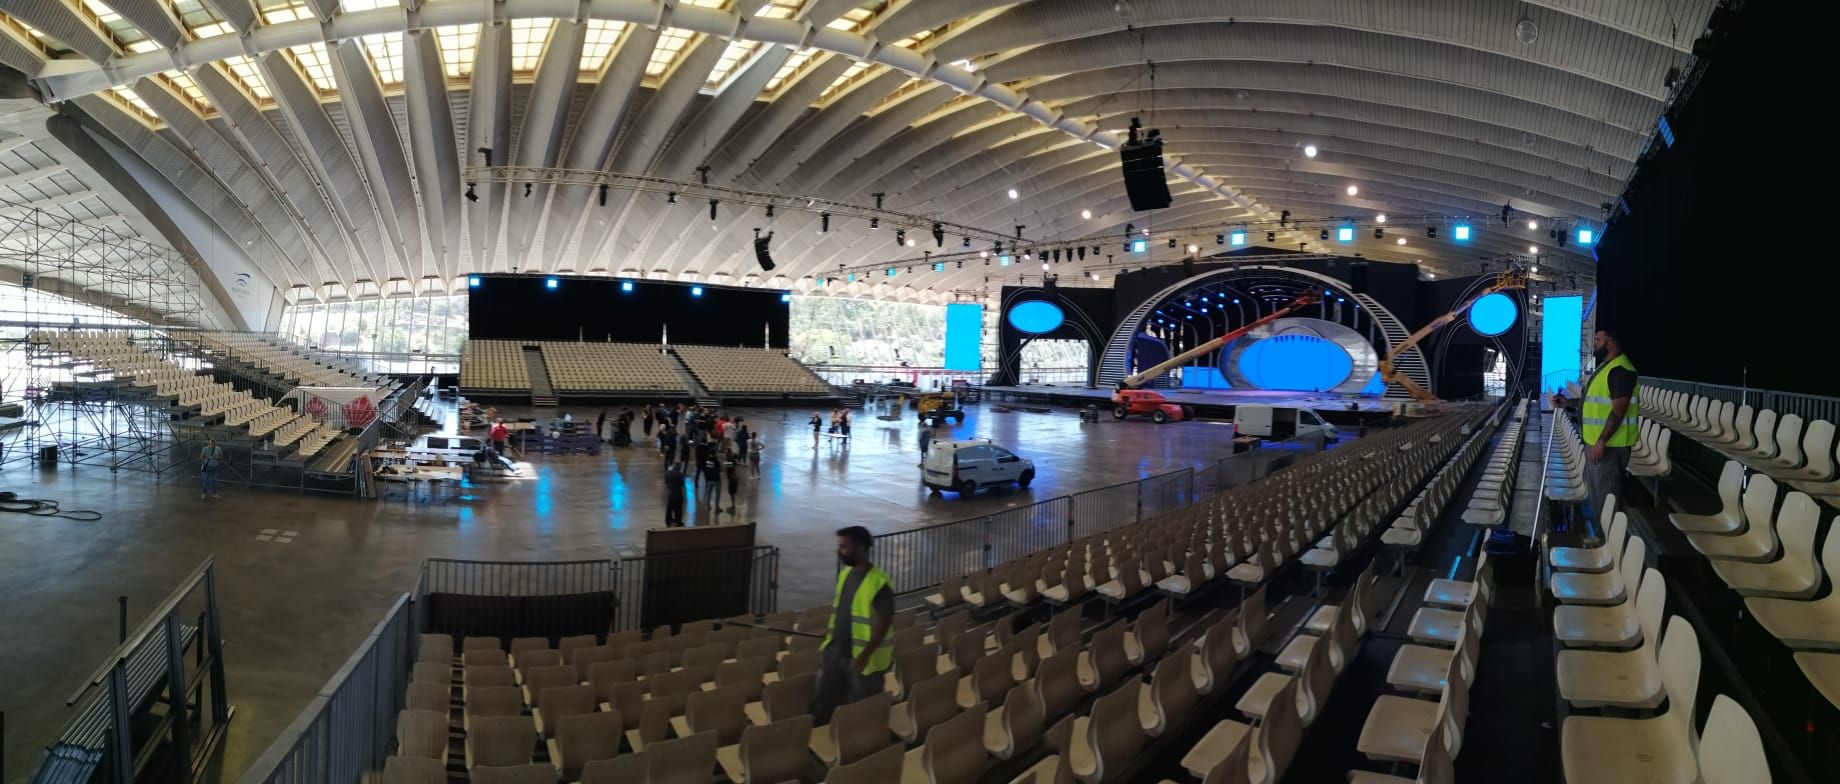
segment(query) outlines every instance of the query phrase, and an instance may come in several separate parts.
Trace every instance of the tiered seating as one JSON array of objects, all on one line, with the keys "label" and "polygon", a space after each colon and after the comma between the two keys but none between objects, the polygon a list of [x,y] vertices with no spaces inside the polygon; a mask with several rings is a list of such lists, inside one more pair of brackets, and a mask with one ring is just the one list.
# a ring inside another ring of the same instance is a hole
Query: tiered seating
[{"label": "tiered seating", "polygon": [[1779,415],[1770,409],[1755,410],[1749,405],[1734,407],[1732,402],[1645,386],[1641,392],[1644,417],[1658,421],[1705,446],[1745,465],[1750,470],[1768,475],[1833,506],[1840,506],[1840,475],[1836,463],[1836,449],[1840,449],[1834,423],[1821,419],[1805,422],[1798,414]]},{"label": "tiered seating", "polygon": [[522,351],[522,342],[511,341],[470,339],[464,346],[461,367],[461,387],[469,391],[500,391],[529,393],[532,387],[527,366]]},{"label": "tiered seating", "polygon": [[564,393],[659,393],[675,396],[687,394],[683,381],[659,346],[641,344],[546,341],[539,344],[554,388]]},{"label": "tiered seating", "polygon": [[172,339],[194,344],[208,352],[229,357],[242,363],[254,366],[291,384],[299,385],[379,388],[385,383],[383,377],[353,368],[349,362],[296,346],[268,334],[183,330],[171,332]]},{"label": "tiered seating", "polygon": [[1462,518],[1466,523],[1490,527],[1498,525],[1507,520],[1508,510],[1518,472],[1518,459],[1528,401],[1522,400],[1504,429],[1501,437],[1474,491]]},{"label": "tiered seating", "polygon": [[706,389],[719,394],[774,394],[829,395],[833,392],[824,381],[782,352],[762,349],[679,345],[671,348]]},{"label": "tiered seating", "polygon": [[341,435],[339,431],[291,410],[167,361],[120,335],[76,332],[33,331],[27,340],[68,355],[75,362],[92,366],[97,372],[124,379],[136,387],[153,389],[155,395],[173,398],[180,407],[197,409],[203,418],[222,418],[224,427],[245,429],[254,438],[273,436],[274,445],[283,447],[299,443],[298,457],[311,457]]}]

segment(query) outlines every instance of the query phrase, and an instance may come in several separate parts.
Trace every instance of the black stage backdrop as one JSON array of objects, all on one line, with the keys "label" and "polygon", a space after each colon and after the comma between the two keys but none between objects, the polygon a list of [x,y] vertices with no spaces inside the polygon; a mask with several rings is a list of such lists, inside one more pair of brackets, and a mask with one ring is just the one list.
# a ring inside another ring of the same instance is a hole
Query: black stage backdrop
[{"label": "black stage backdrop", "polygon": [[658,343],[666,329],[672,343],[729,346],[761,346],[764,338],[775,348],[788,347],[789,307],[778,290],[727,287],[702,284],[702,296],[692,296],[693,284],[631,280],[632,291],[621,291],[621,279],[557,277],[557,288],[549,288],[543,276],[483,276],[478,285],[469,287],[469,334],[472,338],[571,340]]},{"label": "black stage backdrop", "polygon": [[1808,40],[1829,34],[1833,27],[1810,16],[1834,17],[1821,3],[1750,2],[1745,5],[1723,47],[1709,55],[1707,70],[1690,98],[1668,118],[1676,143],[1654,142],[1653,158],[1642,163],[1626,197],[1630,212],[1612,219],[1597,250],[1600,268],[1597,324],[1617,329],[1642,375],[1828,395],[1840,394],[1840,376],[1831,363],[1840,272],[1825,244],[1832,218],[1814,212],[1831,201],[1834,148],[1831,116],[1803,104],[1824,91],[1826,64],[1812,62],[1832,48]]}]

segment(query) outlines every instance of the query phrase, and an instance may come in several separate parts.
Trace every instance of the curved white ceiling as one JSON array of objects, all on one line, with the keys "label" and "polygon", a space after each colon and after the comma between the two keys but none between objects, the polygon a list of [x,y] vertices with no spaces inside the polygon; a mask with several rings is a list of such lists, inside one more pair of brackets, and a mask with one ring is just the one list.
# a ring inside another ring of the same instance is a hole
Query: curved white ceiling
[{"label": "curved white ceiling", "polygon": [[[896,247],[892,231],[841,219],[820,233],[815,216],[726,205],[712,222],[705,203],[614,191],[602,207],[593,188],[480,182],[468,202],[464,172],[490,147],[494,163],[694,179],[705,166],[712,184],[865,203],[884,191],[888,207],[1049,241],[1086,238],[1115,255],[1125,227],[1208,226],[1178,240],[1212,250],[1216,230],[1278,218],[1495,215],[1506,202],[1529,217],[1595,221],[1620,191],[1667,100],[1666,73],[1685,64],[1713,0],[1633,0],[1626,2],[1466,0],[679,0],[36,0],[8,4],[0,25],[0,61],[29,75],[49,102],[68,101],[175,180],[236,203],[272,280],[322,295],[442,289],[472,271],[602,272],[803,288],[840,267],[916,265],[930,245]],[[1543,276],[1589,276],[1590,258],[1538,231],[1494,226],[1463,246],[1397,223],[1381,240],[1364,227],[1343,251],[1453,274],[1475,271],[1477,258],[1539,251]],[[1175,206],[1151,214],[1129,210],[1114,151],[1131,116],[1163,131]],[[824,290],[927,300],[974,294],[1041,269],[969,263]],[[774,229],[775,274],[760,274],[749,243],[755,227]],[[1275,236],[1279,247],[1321,247],[1314,228]],[[1158,232],[1151,257],[1176,258]]]}]

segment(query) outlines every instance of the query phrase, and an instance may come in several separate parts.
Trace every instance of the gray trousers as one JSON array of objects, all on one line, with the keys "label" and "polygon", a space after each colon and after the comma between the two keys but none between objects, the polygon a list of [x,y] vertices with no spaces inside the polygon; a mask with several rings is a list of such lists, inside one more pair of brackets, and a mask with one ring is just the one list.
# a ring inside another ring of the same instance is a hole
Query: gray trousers
[{"label": "gray trousers", "polygon": [[885,689],[885,673],[862,674],[855,671],[847,647],[831,646],[824,650],[813,688],[810,711],[816,725],[828,724],[834,709],[870,697]]},{"label": "gray trousers", "polygon": [[[1586,476],[1589,495],[1590,511],[1589,523],[1607,528],[1609,521],[1602,519],[1606,496],[1616,495],[1619,509],[1627,508],[1628,502],[1622,488],[1631,451],[1631,447],[1605,447],[1603,459],[1593,464],[1588,461],[1588,446]],[[1607,530],[1598,530],[1599,535],[1607,535]]]}]

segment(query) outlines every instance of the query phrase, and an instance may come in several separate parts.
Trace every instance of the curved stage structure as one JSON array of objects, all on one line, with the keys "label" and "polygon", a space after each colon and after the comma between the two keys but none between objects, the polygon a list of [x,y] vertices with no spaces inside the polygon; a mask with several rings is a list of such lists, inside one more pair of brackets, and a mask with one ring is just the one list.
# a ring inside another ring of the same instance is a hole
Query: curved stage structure
[{"label": "curved stage structure", "polygon": [[[1328,383],[1322,391],[1346,394],[1380,391],[1369,387],[1376,361],[1411,333],[1393,313],[1371,297],[1353,291],[1345,281],[1313,271],[1270,265],[1241,265],[1205,272],[1175,283],[1147,299],[1121,320],[1106,344],[1097,375],[1100,387],[1109,389],[1133,371],[1133,349],[1147,333],[1172,344],[1171,349],[1195,345],[1291,302],[1302,292],[1322,290],[1323,303],[1306,318],[1289,318],[1270,325],[1222,349],[1229,361],[1212,363],[1224,377],[1222,385],[1239,389],[1260,388],[1231,361],[1260,342],[1261,338],[1300,333],[1348,351],[1348,375],[1338,379],[1286,376],[1289,383]],[[1427,389],[1432,389],[1432,378],[1423,354],[1415,347],[1402,355],[1398,363],[1403,373]],[[1384,387],[1385,399],[1411,399],[1397,384]]]}]

